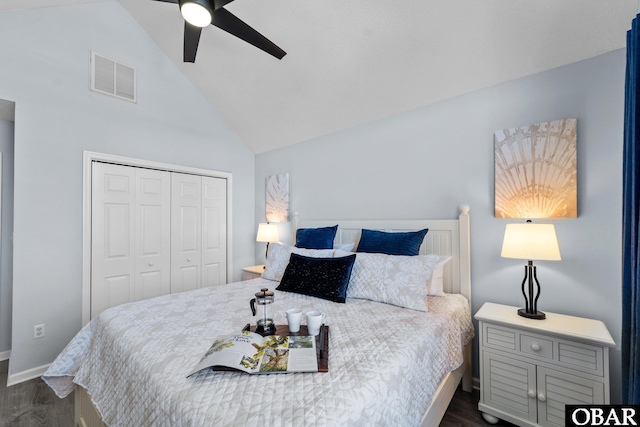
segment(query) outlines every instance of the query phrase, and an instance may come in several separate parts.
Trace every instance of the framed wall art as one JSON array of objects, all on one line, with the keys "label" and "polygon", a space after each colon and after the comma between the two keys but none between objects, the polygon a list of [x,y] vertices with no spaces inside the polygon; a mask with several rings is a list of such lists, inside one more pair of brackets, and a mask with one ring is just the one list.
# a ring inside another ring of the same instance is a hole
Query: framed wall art
[{"label": "framed wall art", "polygon": [[577,218],[577,118],[566,119],[507,129],[495,132],[495,217],[500,218]]},{"label": "framed wall art", "polygon": [[289,218],[288,214],[289,208],[289,173],[283,173],[281,174],[271,175],[266,178],[266,222],[288,222]]}]

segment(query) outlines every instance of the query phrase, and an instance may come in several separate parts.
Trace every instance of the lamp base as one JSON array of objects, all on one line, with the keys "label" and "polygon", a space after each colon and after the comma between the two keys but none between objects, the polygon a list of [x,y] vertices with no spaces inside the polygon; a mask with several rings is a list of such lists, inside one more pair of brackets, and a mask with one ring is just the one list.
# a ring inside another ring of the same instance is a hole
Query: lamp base
[{"label": "lamp base", "polygon": [[532,313],[527,312],[527,310],[523,308],[518,310],[518,315],[528,318],[533,319],[541,320],[546,318],[546,317],[545,313],[540,311],[536,311]]}]

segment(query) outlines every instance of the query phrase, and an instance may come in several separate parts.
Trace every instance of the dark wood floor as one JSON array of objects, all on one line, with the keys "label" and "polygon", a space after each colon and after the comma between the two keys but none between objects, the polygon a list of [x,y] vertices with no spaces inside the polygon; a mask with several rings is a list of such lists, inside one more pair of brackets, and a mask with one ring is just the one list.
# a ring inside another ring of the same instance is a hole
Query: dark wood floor
[{"label": "dark wood floor", "polygon": [[[1,361],[0,366],[0,427],[73,427],[73,396],[71,395],[64,399],[59,399],[47,385],[40,379],[35,379],[6,388],[9,361]],[[491,426],[485,422],[477,409],[479,394],[477,390],[472,393],[465,393],[459,389],[456,393],[442,422],[439,427],[468,427]],[[495,426],[513,426],[509,423],[501,422]]]},{"label": "dark wood floor", "polygon": [[7,388],[8,361],[1,361],[0,366],[0,427],[41,427],[45,426],[56,427],[73,427],[73,394],[64,399],[59,399],[47,385],[39,378],[15,385]]}]

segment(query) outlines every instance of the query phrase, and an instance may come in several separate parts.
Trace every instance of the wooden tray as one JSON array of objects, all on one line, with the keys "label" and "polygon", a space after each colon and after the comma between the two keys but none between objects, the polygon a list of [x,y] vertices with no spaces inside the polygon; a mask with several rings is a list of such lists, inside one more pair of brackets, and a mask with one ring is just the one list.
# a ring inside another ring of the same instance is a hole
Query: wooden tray
[{"label": "wooden tray", "polygon": [[[318,363],[318,372],[328,372],[329,344],[329,326],[324,325],[323,329],[324,331],[323,348],[320,350],[320,335],[316,336],[316,347]],[[289,331],[288,325],[276,325],[276,331],[275,335],[284,336],[308,336],[308,330],[306,325],[301,325],[299,332],[293,333]],[[255,332],[256,326],[254,325],[250,327],[251,332]]]}]

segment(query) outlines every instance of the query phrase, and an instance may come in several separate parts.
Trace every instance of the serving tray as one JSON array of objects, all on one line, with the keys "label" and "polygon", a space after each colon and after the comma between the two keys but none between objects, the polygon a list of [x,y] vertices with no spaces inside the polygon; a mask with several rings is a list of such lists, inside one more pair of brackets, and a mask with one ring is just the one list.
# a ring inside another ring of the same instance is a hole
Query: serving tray
[{"label": "serving tray", "polygon": [[[321,332],[316,338],[316,351],[318,362],[318,372],[328,372],[329,346],[329,326],[323,325]],[[290,332],[288,325],[276,325],[276,331],[275,335],[284,336],[309,336],[308,330],[306,325],[301,325],[299,331],[294,333]],[[256,326],[254,325],[250,327],[251,332],[255,332]],[[325,336],[321,339],[321,334]]]}]

